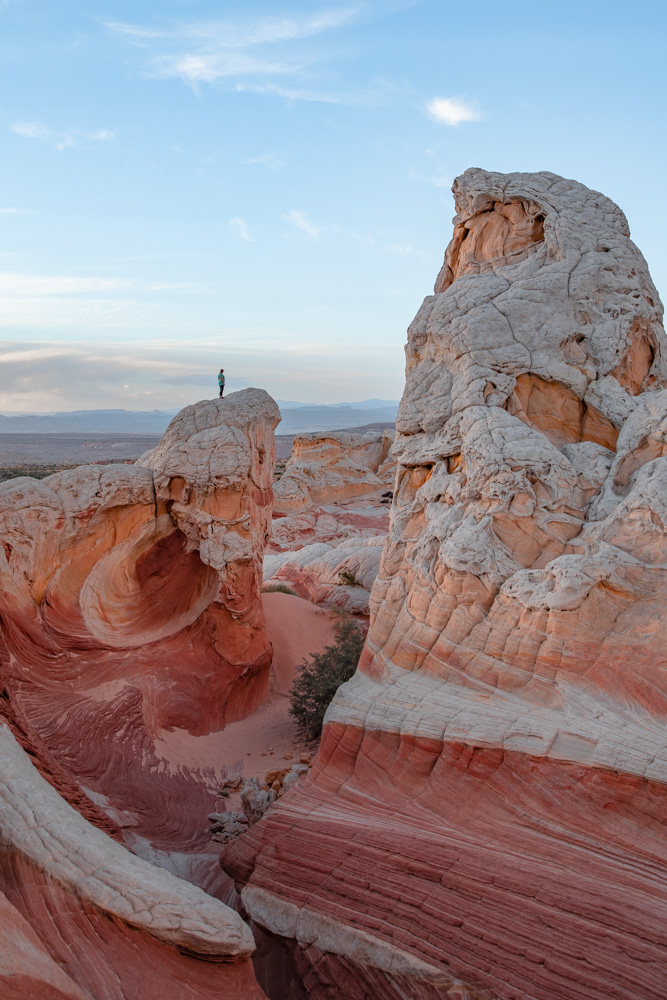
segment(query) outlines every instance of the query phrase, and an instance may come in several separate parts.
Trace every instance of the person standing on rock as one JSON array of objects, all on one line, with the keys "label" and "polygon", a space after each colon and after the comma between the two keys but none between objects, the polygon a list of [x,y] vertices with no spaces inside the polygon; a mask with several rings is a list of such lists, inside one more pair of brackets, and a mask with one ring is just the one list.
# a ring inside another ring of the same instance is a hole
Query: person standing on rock
[{"label": "person standing on rock", "polygon": [[220,398],[223,398],[224,394],[225,384],[225,379],[224,370],[222,367],[218,375],[219,395]]}]

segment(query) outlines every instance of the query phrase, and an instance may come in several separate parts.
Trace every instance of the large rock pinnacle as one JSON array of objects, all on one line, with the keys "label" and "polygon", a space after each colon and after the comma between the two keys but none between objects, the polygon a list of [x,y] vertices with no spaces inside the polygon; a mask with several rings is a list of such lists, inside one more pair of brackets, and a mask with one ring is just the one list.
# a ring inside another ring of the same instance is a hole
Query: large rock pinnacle
[{"label": "large rock pinnacle", "polygon": [[667,393],[662,306],[621,210],[603,195],[549,173],[503,175],[472,168],[455,181],[455,231],[432,295],[426,298],[409,330],[405,389],[392,452],[399,462],[389,535],[371,598],[371,627],[360,667],[329,707],[321,751],[311,776],[223,856],[226,868],[247,885],[243,896],[251,916],[271,930],[294,940],[314,998],[325,998],[327,981],[336,980],[340,995],[483,1000],[662,1000],[667,959],[663,927],[667,912],[664,859],[667,842],[667,693],[664,626],[667,594]]}]

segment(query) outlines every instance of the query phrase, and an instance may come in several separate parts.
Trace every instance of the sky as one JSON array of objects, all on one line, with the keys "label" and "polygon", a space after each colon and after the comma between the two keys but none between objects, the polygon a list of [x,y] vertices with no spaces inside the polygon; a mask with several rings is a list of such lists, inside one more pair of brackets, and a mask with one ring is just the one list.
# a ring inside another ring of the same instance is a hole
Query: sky
[{"label": "sky", "polygon": [[0,0],[0,413],[105,408],[168,409],[216,395],[216,372],[224,366],[230,390],[259,385],[278,398],[315,403],[401,398],[407,325],[432,287],[452,231],[451,181],[469,165],[502,171],[551,170],[601,191],[620,204],[661,294],[667,293],[667,201],[661,193],[667,150],[664,114],[666,6],[641,0],[451,3],[446,0],[272,0],[125,0]]}]

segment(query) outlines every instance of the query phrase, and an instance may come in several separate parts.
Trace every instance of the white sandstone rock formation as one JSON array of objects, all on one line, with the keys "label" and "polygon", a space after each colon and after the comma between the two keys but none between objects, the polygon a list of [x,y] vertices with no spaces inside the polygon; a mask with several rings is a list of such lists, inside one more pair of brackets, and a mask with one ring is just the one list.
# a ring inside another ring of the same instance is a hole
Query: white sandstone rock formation
[{"label": "white sandstone rock formation", "polygon": [[655,684],[664,647],[658,609],[665,600],[665,504],[667,392],[660,392],[667,375],[661,305],[642,256],[631,241],[624,214],[606,197],[548,173],[500,175],[472,168],[457,180],[455,232],[432,296],[426,298],[409,331],[407,382],[397,421],[398,486],[387,547],[372,598],[374,616],[363,671],[341,691],[328,718],[445,739],[464,738],[476,745],[510,747],[667,780],[667,741],[641,691]]},{"label": "white sandstone rock formation", "polygon": [[[188,406],[174,418],[157,448],[132,465],[87,466],[65,471],[38,481],[23,477],[0,484],[0,584],[0,608],[7,622],[8,662],[11,672],[35,682],[55,676],[73,678],[89,691],[96,683],[132,681],[143,690],[146,717],[156,724],[217,728],[231,715],[244,715],[266,696],[270,656],[259,599],[262,559],[271,524],[273,430],[280,417],[276,403],[261,389],[247,389],[229,396]],[[198,662],[183,678],[183,645],[202,649]],[[231,712],[225,707],[237,686],[244,694]],[[179,685],[192,686],[190,707]],[[195,704],[200,690],[200,713]]]},{"label": "white sandstone rock formation", "polygon": [[326,715],[321,748],[310,776],[224,854],[224,866],[244,887],[243,899],[255,922],[290,940],[313,997],[324,1000],[333,981],[339,996],[461,997],[470,1000],[662,999],[664,995],[667,819],[667,367],[662,305],[621,210],[601,194],[549,173],[503,175],[472,168],[455,181],[456,227],[432,296],[426,298],[409,330],[406,382],[392,452],[399,463],[389,533],[371,599],[371,625],[357,674],[340,688]]},{"label": "white sandstone rock formation", "polygon": [[389,452],[394,436],[393,432],[387,430],[380,432],[351,432],[343,431],[321,432],[299,435],[294,438],[292,455],[281,478],[274,488],[274,513],[291,514],[308,510],[313,507],[355,497],[393,487],[395,463]]},{"label": "white sandstone rock formation", "polygon": [[368,614],[370,592],[378,572],[386,535],[384,534],[367,537],[350,536],[335,544],[323,542],[306,545],[295,551],[288,551],[266,555],[264,561],[264,583],[288,583],[302,596],[314,603],[343,608],[352,613]]}]

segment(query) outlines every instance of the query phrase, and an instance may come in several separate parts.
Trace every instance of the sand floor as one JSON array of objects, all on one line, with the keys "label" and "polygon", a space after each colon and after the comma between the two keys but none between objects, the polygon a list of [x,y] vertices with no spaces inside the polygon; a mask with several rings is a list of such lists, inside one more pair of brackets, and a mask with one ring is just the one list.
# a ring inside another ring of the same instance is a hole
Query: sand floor
[{"label": "sand floor", "polygon": [[[288,693],[298,667],[305,657],[323,650],[333,639],[335,623],[328,612],[301,598],[281,593],[262,594],[268,634],[274,650],[270,696],[267,702],[247,718],[227,725],[224,730],[203,736],[193,736],[184,730],[163,731],[155,742],[155,753],[167,761],[172,769],[182,766],[192,769],[213,768],[217,780],[238,770],[247,778],[255,775],[263,779],[266,771],[299,763],[302,752],[313,752],[313,746],[300,738],[289,711]],[[220,808],[235,808],[235,797],[220,800]]]}]

